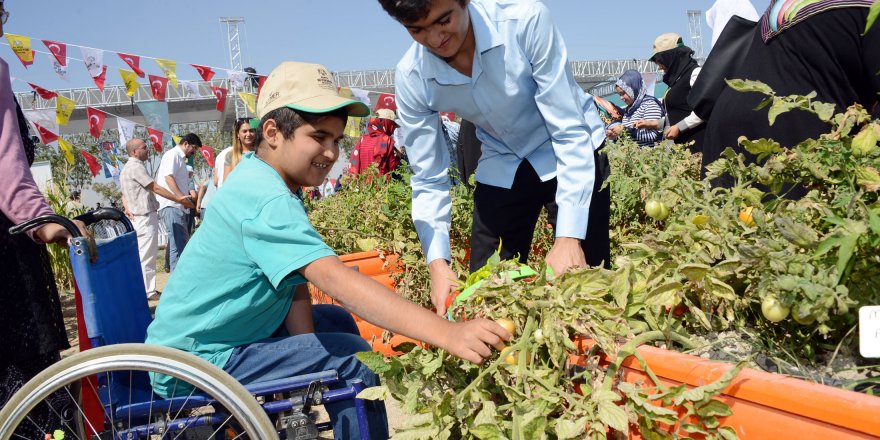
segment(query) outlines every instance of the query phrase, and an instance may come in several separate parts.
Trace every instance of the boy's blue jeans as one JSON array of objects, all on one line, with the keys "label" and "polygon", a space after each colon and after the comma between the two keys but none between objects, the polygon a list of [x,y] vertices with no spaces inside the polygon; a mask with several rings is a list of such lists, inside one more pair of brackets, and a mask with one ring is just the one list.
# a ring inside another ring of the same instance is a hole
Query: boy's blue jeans
[{"label": "boy's blue jeans", "polygon": [[[379,386],[379,378],[353,355],[358,352],[371,351],[371,347],[359,334],[358,329],[351,315],[341,307],[333,305],[313,305],[313,316],[315,333],[292,336],[280,336],[236,348],[223,369],[244,384],[272,380],[335,369],[347,386],[354,379],[361,379],[366,387]],[[335,439],[360,439],[353,399],[326,405],[332,424]],[[387,439],[389,435],[384,401],[366,401],[369,428],[372,439]],[[283,326],[276,335],[286,333]]]}]

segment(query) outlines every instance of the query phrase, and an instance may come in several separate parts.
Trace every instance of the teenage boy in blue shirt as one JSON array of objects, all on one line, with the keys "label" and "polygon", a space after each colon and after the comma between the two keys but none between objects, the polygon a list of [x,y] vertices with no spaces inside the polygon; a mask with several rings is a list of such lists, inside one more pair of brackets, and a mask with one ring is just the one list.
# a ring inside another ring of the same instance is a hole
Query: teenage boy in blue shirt
[{"label": "teenage boy in blue shirt", "polygon": [[570,70],[566,48],[543,3],[532,0],[378,0],[387,13],[403,25],[415,41],[398,64],[395,77],[398,113],[406,138],[404,142],[413,171],[413,218],[426,254],[432,281],[432,300],[439,314],[445,314],[445,299],[456,286],[457,275],[450,268],[449,224],[451,208],[448,173],[449,161],[443,143],[437,112],[452,111],[477,125],[477,136],[482,143],[482,155],[476,171],[470,271],[480,269],[500,244],[503,260],[517,256],[526,263],[536,223],[543,205],[550,206],[550,220],[556,230],[556,240],[545,260],[557,274],[573,267],[609,265],[609,190],[599,191],[609,169],[606,156],[597,154],[605,139],[604,127],[591,97],[578,86]]},{"label": "teenage boy in blue shirt", "polygon": [[[377,386],[379,378],[353,356],[358,352],[370,350],[347,311],[337,306],[311,306],[306,279],[369,322],[444,349],[461,358],[478,363],[491,355],[491,348],[513,337],[497,324],[484,318],[461,323],[452,323],[404,299],[377,282],[344,266],[309,223],[304,205],[294,192],[300,187],[321,185],[337,158],[347,116],[367,116],[370,110],[360,102],[340,97],[330,73],[321,65],[287,62],[274,69],[264,84],[256,107],[261,124],[257,132],[257,151],[246,155],[212,201],[206,219],[187,246],[166,287],[146,342],[185,350],[211,362],[246,384],[336,368],[346,385],[359,378],[367,386]],[[358,438],[358,430],[352,401],[327,404],[336,438]],[[388,438],[387,422],[382,402],[368,402],[370,432],[373,438]],[[168,376],[153,375],[153,388],[161,395],[187,393]]]}]

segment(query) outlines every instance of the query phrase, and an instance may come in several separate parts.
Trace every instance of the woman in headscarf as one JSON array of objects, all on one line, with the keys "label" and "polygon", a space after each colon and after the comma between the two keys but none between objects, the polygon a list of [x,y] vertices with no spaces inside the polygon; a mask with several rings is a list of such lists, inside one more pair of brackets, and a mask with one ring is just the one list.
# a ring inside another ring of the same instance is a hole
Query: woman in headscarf
[{"label": "woman in headscarf", "polygon": [[683,44],[681,36],[675,33],[665,33],[656,38],[653,47],[653,55],[649,60],[657,64],[660,69],[664,71],[663,81],[669,88],[663,100],[666,113],[664,128],[664,137],[683,144],[693,141],[693,145],[689,147],[692,152],[700,152],[702,143],[705,126],[702,119],[694,113],[692,108],[687,101],[690,91],[700,72],[700,67],[693,57],[694,51]]},{"label": "woman in headscarf", "polygon": [[401,161],[400,156],[396,149],[393,135],[397,126],[394,121],[395,115],[391,109],[379,109],[375,117],[370,119],[368,125],[368,133],[360,137],[350,157],[349,174],[355,176],[366,170],[371,164],[376,163],[379,169],[380,174],[384,175],[393,171],[398,167]]},{"label": "woman in headscarf", "polygon": [[660,130],[656,128],[665,114],[658,100],[652,96],[646,94],[641,74],[634,70],[626,70],[616,83],[615,90],[627,106],[621,122],[610,125],[606,130],[607,138],[616,139],[622,134],[624,130],[628,131],[640,146],[651,146],[661,138]]},{"label": "woman in headscarf", "polygon": [[[725,77],[755,80],[766,83],[779,95],[806,95],[814,90],[817,94],[814,100],[835,104],[838,113],[857,102],[876,115],[880,87],[880,25],[876,24],[864,34],[871,0],[776,0],[771,2],[760,22],[755,26],[748,52],[748,62],[740,64]],[[704,142],[703,167],[716,160],[728,146],[740,154],[745,152],[737,140],[741,135],[751,139],[772,138],[785,147],[792,147],[803,141],[830,131],[831,125],[820,122],[815,115],[797,110],[780,115],[772,126],[768,122],[768,106],[760,110],[754,110],[766,96],[762,94],[738,92],[726,87],[718,97],[706,128]],[[727,185],[733,182],[720,181],[715,184]],[[719,47],[725,42],[723,37],[718,43]],[[752,160],[752,156],[746,153],[747,159]]]}]

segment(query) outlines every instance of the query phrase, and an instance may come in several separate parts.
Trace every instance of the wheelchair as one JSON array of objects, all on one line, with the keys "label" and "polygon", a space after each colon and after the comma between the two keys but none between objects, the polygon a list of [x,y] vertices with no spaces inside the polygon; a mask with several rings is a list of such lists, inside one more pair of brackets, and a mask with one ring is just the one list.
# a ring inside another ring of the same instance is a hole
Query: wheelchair
[{"label": "wheelchair", "polygon": [[[93,250],[72,221],[57,215],[43,216],[10,228],[10,233],[20,233],[50,222],[58,223],[70,231],[73,237],[69,250],[76,285],[78,315],[81,310],[80,333],[87,332],[87,339],[81,338],[81,352],[58,362],[23,385],[0,411],[0,440],[28,438],[17,433],[20,426],[33,429],[32,410],[50,411],[62,426],[37,427],[49,438],[57,431],[63,432],[63,439],[133,440],[138,439],[314,439],[331,429],[330,422],[316,422],[316,406],[354,398],[360,438],[369,439],[365,403],[355,396],[365,387],[359,381],[344,387],[336,371],[332,370],[244,386],[216,366],[191,354],[171,348],[145,344],[146,330],[152,319],[142,279],[135,229],[122,212],[113,208],[101,208],[78,217],[99,236]],[[149,373],[165,374],[192,391],[166,399],[156,395],[150,386]],[[55,405],[60,399],[69,404]]]}]

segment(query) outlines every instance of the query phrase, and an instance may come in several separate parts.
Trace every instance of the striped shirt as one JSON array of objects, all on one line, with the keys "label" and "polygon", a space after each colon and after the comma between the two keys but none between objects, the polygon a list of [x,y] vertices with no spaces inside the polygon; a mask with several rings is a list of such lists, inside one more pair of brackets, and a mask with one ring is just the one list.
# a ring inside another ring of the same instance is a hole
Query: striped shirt
[{"label": "striped shirt", "polygon": [[629,116],[624,116],[622,122],[639,145],[643,147],[647,146],[651,146],[662,139],[662,133],[658,130],[646,128],[633,128],[634,123],[640,120],[660,120],[664,115],[664,111],[656,99],[647,95],[642,101],[638,108]]}]

